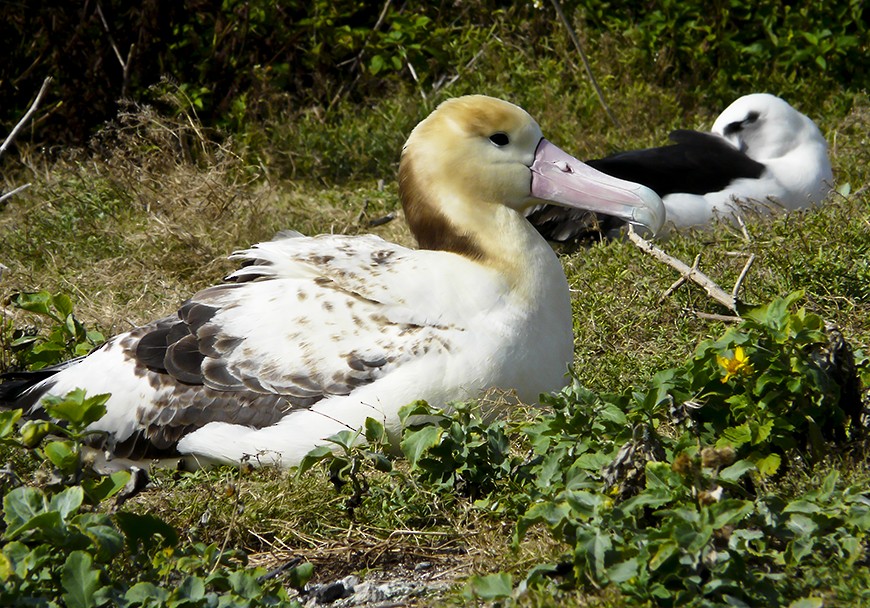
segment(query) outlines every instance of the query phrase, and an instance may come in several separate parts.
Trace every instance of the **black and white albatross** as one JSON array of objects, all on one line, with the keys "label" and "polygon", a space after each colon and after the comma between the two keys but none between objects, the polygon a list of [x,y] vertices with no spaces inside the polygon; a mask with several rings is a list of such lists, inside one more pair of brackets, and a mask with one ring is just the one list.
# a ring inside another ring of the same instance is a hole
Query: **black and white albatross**
[{"label": "black and white albatross", "polygon": [[[666,146],[630,151],[586,162],[591,166],[612,176],[646,185],[662,197],[666,211],[666,228],[675,229],[708,225],[715,217],[729,218],[743,209],[762,211],[775,208],[794,210],[819,204],[825,199],[832,185],[833,177],[825,140],[815,123],[782,99],[769,94],[750,94],[737,99],[716,118],[710,133],[679,129],[669,134],[673,143]],[[576,240],[597,231],[596,223],[605,227],[605,232],[620,223],[599,215],[597,223],[590,213],[545,205],[530,210],[528,219],[548,240],[564,242]]]},{"label": "black and white albatross", "polygon": [[80,386],[89,394],[110,393],[106,416],[91,426],[106,433],[102,447],[118,458],[139,460],[180,455],[201,463],[235,463],[252,456],[256,462],[294,466],[309,451],[340,430],[361,428],[368,416],[382,421],[393,438],[399,434],[398,408],[419,398],[438,406],[473,398],[492,388],[513,390],[522,401],[534,402],[540,394],[564,387],[573,344],[569,290],[560,260],[524,217],[524,210],[542,200],[612,215],[657,231],[665,217],[661,200],[650,189],[594,171],[544,139],[537,123],[522,108],[484,95],[447,100],[413,130],[403,149],[399,172],[399,192],[407,221],[421,248],[409,249],[372,236],[292,236],[262,243],[232,255],[243,264],[221,284],[200,291],[182,305],[177,314],[114,337],[90,355],[33,378],[15,377],[0,387],[0,403],[7,407],[24,407],[35,417],[45,394],[62,395]]}]

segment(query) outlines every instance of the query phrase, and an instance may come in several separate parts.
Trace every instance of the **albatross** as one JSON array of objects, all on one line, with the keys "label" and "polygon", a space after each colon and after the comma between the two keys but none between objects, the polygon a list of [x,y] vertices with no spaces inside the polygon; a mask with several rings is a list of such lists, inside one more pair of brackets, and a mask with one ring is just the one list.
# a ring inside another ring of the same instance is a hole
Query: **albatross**
[{"label": "albatross", "polygon": [[[782,99],[771,94],[750,94],[739,98],[726,108],[715,121],[710,132],[677,130],[670,133],[671,145],[625,152],[586,162],[591,166],[607,174],[648,186],[663,198],[666,211],[666,226],[677,229],[708,225],[715,217],[732,218],[744,209],[763,211],[779,208],[793,210],[810,207],[823,202],[833,184],[833,176],[825,139],[814,122]],[[529,211],[529,219],[549,240],[562,242],[576,240],[604,228],[603,233],[616,228],[622,222],[598,215],[597,223],[591,213],[545,205]]]},{"label": "albatross", "polygon": [[661,227],[665,212],[659,197],[648,188],[596,172],[543,138],[540,127],[524,110],[508,102],[484,96],[468,96],[445,101],[411,132],[403,149],[399,171],[399,195],[418,249],[405,248],[372,235],[359,236],[290,234],[231,254],[241,266],[220,284],[201,290],[181,305],[177,313],[116,336],[90,354],[34,376],[16,375],[0,386],[0,404],[26,408],[30,417],[40,416],[40,399],[83,387],[89,395],[108,393],[107,414],[90,428],[104,432],[99,447],[120,460],[180,457],[198,464],[253,462],[292,466],[338,431],[361,428],[369,416],[383,423],[393,439],[401,433],[398,409],[419,398],[437,406],[474,398],[491,389],[511,390],[525,403],[564,386],[572,354],[572,322],[568,285],[558,257],[523,216],[527,207],[543,201],[612,215],[655,231]]}]

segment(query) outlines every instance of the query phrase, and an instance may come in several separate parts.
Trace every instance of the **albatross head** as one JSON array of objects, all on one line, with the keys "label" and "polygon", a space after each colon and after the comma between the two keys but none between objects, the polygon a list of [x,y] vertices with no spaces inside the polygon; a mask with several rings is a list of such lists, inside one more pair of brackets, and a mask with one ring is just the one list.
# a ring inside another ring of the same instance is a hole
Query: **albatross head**
[{"label": "albatross head", "polygon": [[725,109],[713,124],[712,132],[721,135],[749,157],[759,162],[764,162],[781,157],[804,145],[818,145],[826,149],[825,140],[815,123],[784,100],[771,94],[757,93],[740,97]]},{"label": "albatross head", "polygon": [[646,187],[605,175],[577,160],[544,139],[539,126],[524,110],[508,102],[475,94],[445,101],[413,130],[404,148],[399,173],[400,195],[410,227],[422,248],[452,251],[474,257],[479,254],[476,236],[496,227],[494,218],[508,209],[520,216],[524,209],[542,201],[608,214],[642,225],[656,233],[664,221],[664,207],[658,196]]}]

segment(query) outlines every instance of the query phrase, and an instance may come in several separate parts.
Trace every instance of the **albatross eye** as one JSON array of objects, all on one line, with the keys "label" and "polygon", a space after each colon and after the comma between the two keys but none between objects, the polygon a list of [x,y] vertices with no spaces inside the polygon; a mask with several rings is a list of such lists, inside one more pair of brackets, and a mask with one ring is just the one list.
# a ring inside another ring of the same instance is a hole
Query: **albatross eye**
[{"label": "albatross eye", "polygon": [[503,132],[498,132],[491,135],[489,139],[495,146],[500,147],[506,146],[511,142],[507,134]]}]

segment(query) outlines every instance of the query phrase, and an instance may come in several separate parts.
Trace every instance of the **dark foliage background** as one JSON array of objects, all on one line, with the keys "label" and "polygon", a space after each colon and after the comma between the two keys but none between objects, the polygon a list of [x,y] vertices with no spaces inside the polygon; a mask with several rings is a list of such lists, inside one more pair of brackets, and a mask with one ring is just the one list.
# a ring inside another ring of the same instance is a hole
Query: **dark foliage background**
[{"label": "dark foliage background", "polygon": [[[48,74],[56,79],[44,108],[48,109],[31,130],[33,140],[47,144],[82,144],[100,124],[116,116],[119,100],[155,101],[163,78],[179,85],[203,123],[238,130],[245,121],[256,118],[279,95],[299,106],[330,107],[341,99],[362,102],[401,86],[435,86],[477,53],[494,33],[494,24],[509,24],[517,34],[515,44],[534,44],[563,29],[548,2],[502,2],[495,0],[460,0],[433,2],[300,1],[232,0],[144,0],[136,4],[118,0],[85,0],[81,2],[3,2],[0,27],[0,96],[0,123],[8,131],[27,106]],[[828,82],[856,90],[869,88],[867,7],[858,0],[796,4],[782,0],[760,3],[749,0],[654,0],[623,2],[580,0],[564,2],[564,9],[591,50],[607,38],[624,50],[618,60],[634,64],[658,83],[676,88],[681,95],[720,106],[731,101],[738,86],[767,90],[774,81],[781,94],[793,90],[819,98]],[[813,92],[804,91],[803,81],[813,77]]]}]

